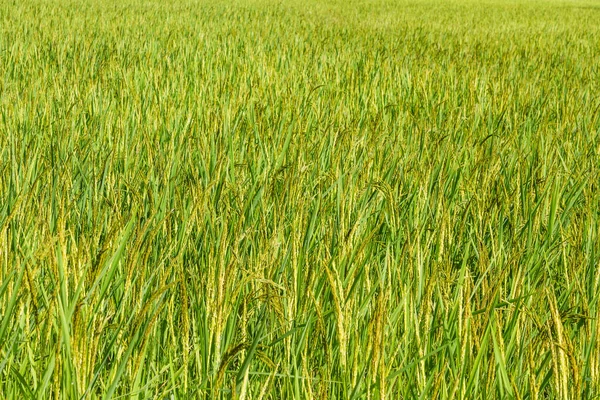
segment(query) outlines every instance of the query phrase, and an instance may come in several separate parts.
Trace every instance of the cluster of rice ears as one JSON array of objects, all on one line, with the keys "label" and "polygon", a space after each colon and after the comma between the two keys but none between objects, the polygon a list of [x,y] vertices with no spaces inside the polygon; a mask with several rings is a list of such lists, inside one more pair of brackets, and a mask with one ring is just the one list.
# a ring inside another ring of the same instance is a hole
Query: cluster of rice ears
[{"label": "cluster of rice ears", "polygon": [[600,10],[592,3],[574,2],[362,1],[225,2],[114,0],[8,0],[0,3],[0,398],[71,399],[147,398],[300,399],[469,398],[572,399],[600,397]]}]

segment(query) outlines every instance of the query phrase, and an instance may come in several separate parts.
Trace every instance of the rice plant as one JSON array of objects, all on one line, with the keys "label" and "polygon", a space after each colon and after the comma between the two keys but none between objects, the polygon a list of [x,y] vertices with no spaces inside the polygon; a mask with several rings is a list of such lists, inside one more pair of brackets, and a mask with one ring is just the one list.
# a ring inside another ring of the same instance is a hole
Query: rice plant
[{"label": "rice plant", "polygon": [[462,0],[240,0],[67,0],[1,1],[0,5],[0,397],[10,399],[216,398],[221,399],[543,399],[596,398],[600,397],[600,6],[593,0],[486,1]]}]

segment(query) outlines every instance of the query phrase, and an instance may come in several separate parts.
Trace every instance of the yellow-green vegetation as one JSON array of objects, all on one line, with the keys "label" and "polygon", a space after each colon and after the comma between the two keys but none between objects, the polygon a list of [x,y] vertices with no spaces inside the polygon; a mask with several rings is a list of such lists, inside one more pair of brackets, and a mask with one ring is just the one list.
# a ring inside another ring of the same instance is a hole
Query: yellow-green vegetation
[{"label": "yellow-green vegetation", "polygon": [[592,398],[600,395],[600,8],[592,1],[486,2],[463,0],[277,1],[7,0],[0,2],[0,397],[9,399],[210,398],[236,399],[491,398],[543,399]]}]

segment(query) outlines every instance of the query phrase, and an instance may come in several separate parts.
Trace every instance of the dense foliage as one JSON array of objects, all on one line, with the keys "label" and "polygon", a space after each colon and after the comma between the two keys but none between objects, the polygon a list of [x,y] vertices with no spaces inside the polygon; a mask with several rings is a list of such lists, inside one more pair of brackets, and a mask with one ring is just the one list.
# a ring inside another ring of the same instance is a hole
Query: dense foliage
[{"label": "dense foliage", "polygon": [[0,2],[0,398],[270,398],[275,399],[420,398],[589,398],[600,395],[600,7],[591,1],[485,2],[466,0],[242,1],[28,0]]}]

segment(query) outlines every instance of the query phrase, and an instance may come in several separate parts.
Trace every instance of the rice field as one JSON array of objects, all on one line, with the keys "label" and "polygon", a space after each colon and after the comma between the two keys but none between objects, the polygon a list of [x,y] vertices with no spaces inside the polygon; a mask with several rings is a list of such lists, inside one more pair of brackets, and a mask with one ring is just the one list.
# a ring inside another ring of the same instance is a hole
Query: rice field
[{"label": "rice field", "polygon": [[0,2],[0,399],[600,399],[600,4],[591,0],[306,0],[168,0],[7,0]]}]

